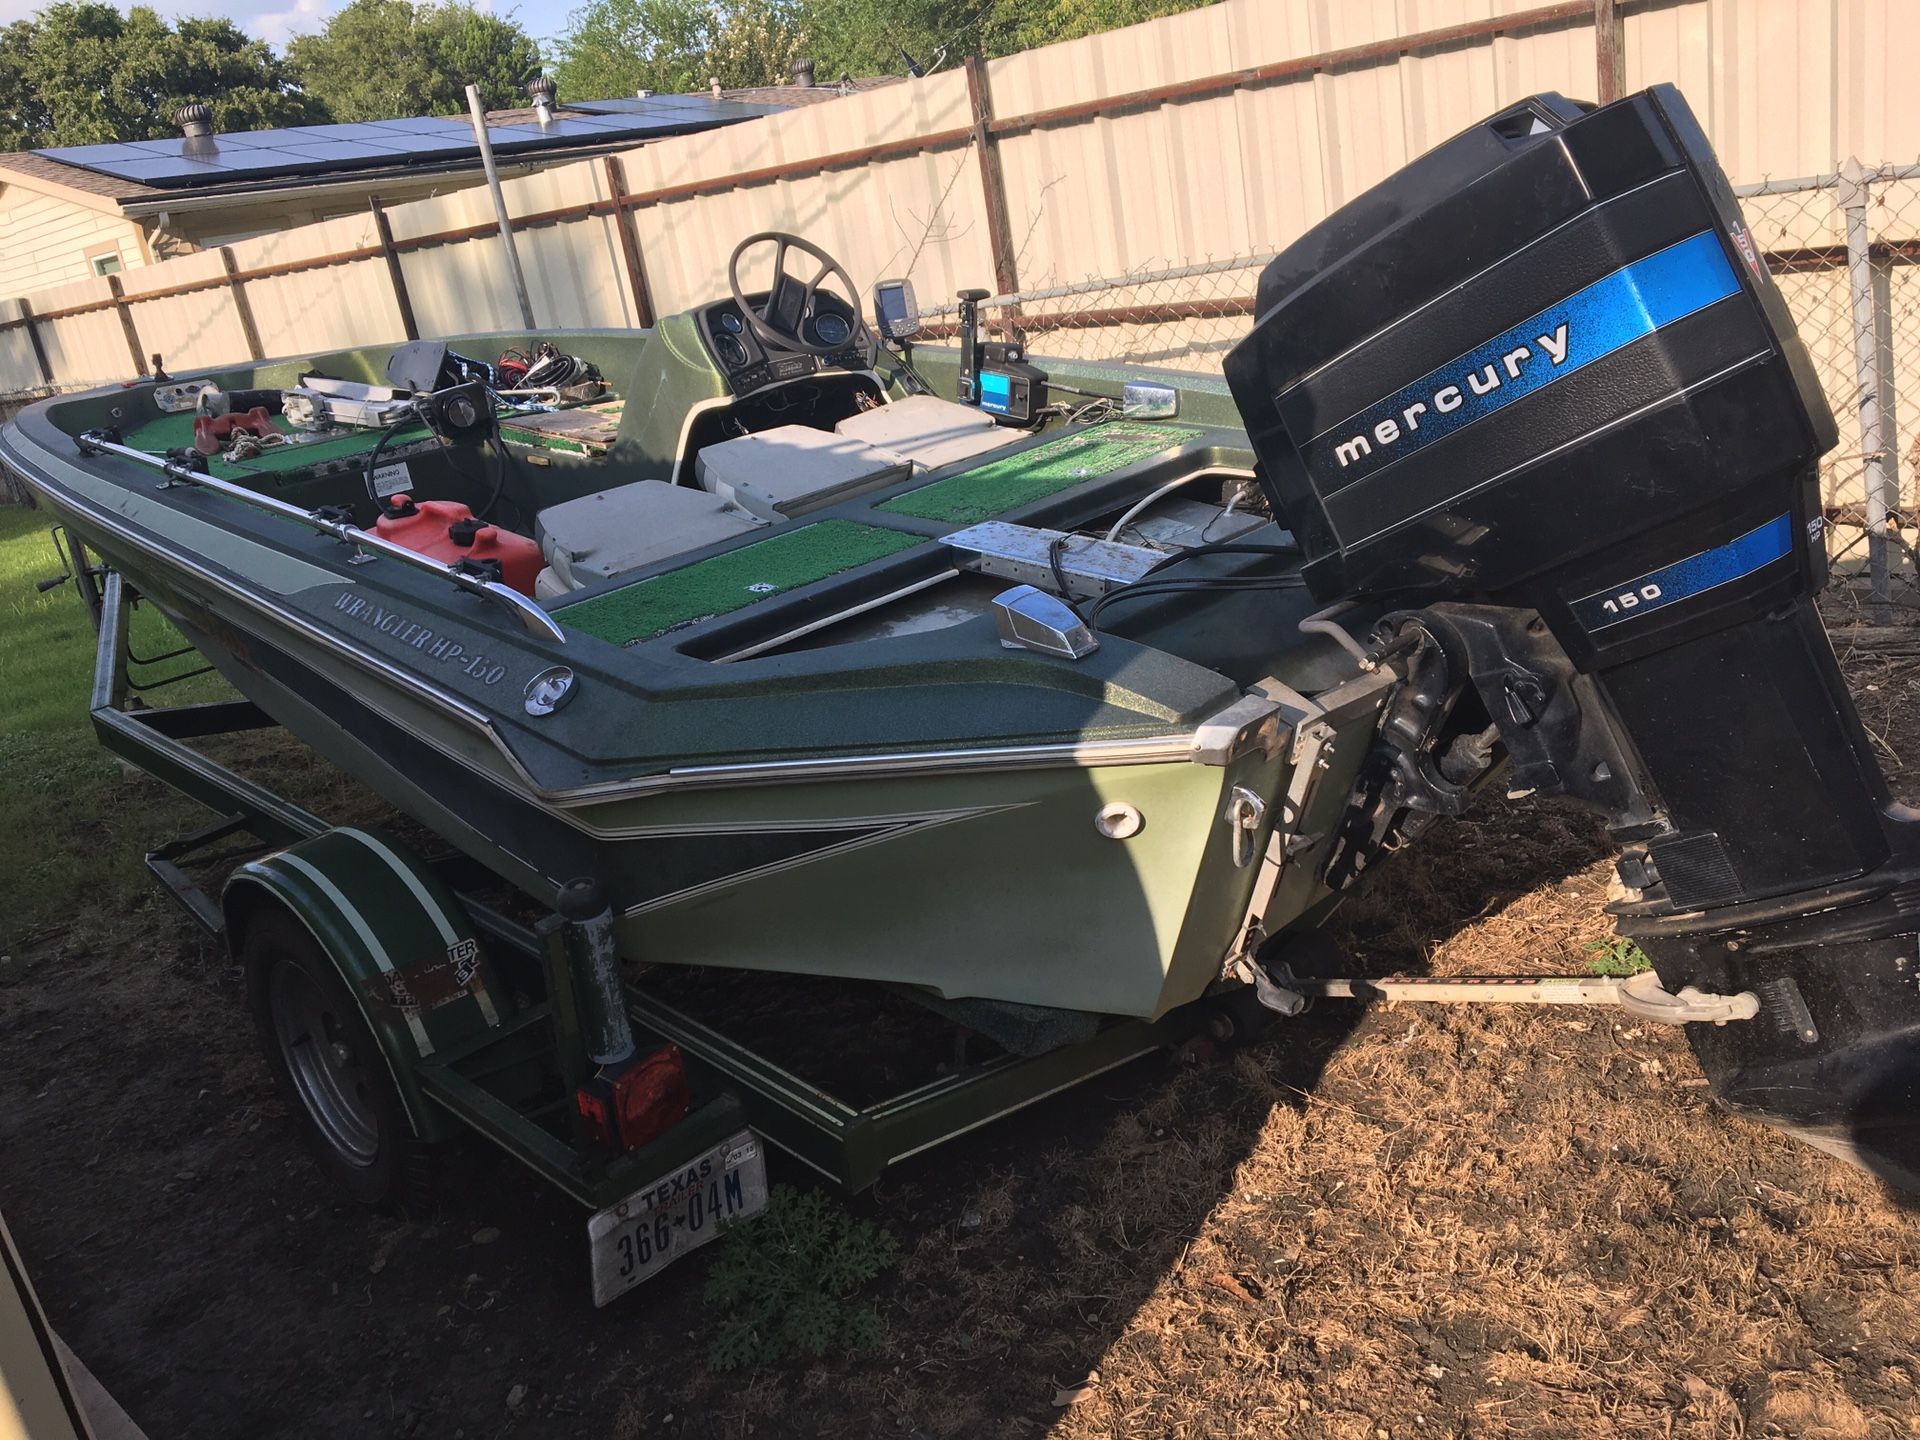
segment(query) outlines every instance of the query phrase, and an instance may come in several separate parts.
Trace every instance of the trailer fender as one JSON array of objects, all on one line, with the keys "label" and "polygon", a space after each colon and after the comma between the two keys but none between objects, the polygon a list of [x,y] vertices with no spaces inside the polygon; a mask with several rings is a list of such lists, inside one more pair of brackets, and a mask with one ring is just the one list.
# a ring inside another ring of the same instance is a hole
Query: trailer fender
[{"label": "trailer fender", "polygon": [[501,1024],[498,993],[477,929],[457,899],[404,843],[375,831],[342,826],[238,867],[224,888],[221,902],[230,948],[238,956],[249,921],[266,905],[280,905],[308,929],[338,970],[380,1044],[416,1136],[431,1143],[448,1139],[458,1130],[448,1115],[428,1101],[416,1077],[417,1066],[437,1054],[466,1044]]}]

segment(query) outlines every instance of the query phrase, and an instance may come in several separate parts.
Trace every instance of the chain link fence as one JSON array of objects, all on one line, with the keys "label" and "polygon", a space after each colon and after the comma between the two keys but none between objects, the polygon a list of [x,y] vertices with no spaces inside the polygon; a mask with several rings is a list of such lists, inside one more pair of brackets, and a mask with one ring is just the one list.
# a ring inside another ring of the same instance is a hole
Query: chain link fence
[{"label": "chain link fence", "polygon": [[[1916,472],[1920,472],[1920,165],[1867,167],[1853,160],[1837,173],[1736,187],[1753,241],[1783,293],[1839,424],[1840,442],[1822,461],[1822,491],[1835,574],[1833,595],[1877,624],[1920,617],[1920,505],[1915,502]],[[1222,357],[1251,327],[1258,276],[1272,255],[1265,252],[1162,267],[996,296],[983,303],[983,323],[1002,334],[1021,329],[1035,355],[1217,373]],[[951,332],[955,309],[948,306],[923,311],[933,337]]]}]

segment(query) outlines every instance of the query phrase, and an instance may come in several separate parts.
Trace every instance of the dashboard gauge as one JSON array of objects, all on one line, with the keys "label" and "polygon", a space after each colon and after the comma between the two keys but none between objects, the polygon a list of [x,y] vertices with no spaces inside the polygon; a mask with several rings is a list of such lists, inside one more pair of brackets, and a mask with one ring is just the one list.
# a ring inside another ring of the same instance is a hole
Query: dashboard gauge
[{"label": "dashboard gauge", "polygon": [[852,327],[846,318],[836,313],[828,312],[815,316],[811,323],[812,337],[817,344],[836,347],[845,344],[852,336]]},{"label": "dashboard gauge", "polygon": [[744,323],[741,316],[737,313],[732,311],[721,312],[718,318],[718,325],[725,332],[732,335],[740,335],[744,329]]},{"label": "dashboard gauge", "polygon": [[715,349],[718,356],[727,367],[735,369],[745,366],[749,357],[743,344],[731,334],[723,334],[715,338]]}]

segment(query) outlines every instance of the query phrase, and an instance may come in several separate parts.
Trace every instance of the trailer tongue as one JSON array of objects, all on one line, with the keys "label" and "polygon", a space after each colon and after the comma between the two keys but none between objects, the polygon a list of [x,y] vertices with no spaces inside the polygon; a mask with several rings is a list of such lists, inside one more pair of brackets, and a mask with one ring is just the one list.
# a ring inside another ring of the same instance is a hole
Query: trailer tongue
[{"label": "trailer tongue", "polygon": [[[1826,572],[1816,462],[1836,442],[1834,423],[1786,309],[1694,117],[1676,90],[1661,86],[1596,111],[1550,94],[1525,101],[1439,147],[1330,217],[1273,261],[1260,280],[1257,324],[1225,366],[1260,461],[1260,479],[1307,553],[1310,588],[1374,620],[1365,638],[1429,711],[1479,707],[1511,757],[1516,788],[1571,795],[1604,813],[1619,849],[1618,929],[1645,947],[1666,990],[1757,995],[1761,1014],[1749,1024],[1689,1027],[1699,1058],[1722,1096],[1778,1122],[1898,1158],[1911,1145],[1920,1068],[1920,815],[1890,800],[1813,604]],[[1427,727],[1396,747],[1392,721],[1349,825],[1372,835],[1463,803]]]}]

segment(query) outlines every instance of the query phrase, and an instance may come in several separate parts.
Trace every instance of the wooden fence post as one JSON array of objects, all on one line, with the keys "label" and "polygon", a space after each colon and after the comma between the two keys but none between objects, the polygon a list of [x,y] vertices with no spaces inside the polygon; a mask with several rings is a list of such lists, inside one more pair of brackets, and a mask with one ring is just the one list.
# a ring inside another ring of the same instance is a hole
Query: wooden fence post
[{"label": "wooden fence post", "polygon": [[394,244],[389,220],[377,196],[372,196],[369,203],[379,245],[387,266],[392,293],[402,321],[404,334],[408,340],[419,339],[418,328],[405,278],[403,267]]},{"label": "wooden fence post", "polygon": [[994,118],[990,88],[982,59],[971,54],[964,62],[971,107],[972,138],[981,172],[984,200],[997,292],[1008,295],[1017,293],[1018,281],[1003,171],[992,126]]},{"label": "wooden fence post", "polygon": [[222,245],[219,253],[238,317],[251,359],[258,361],[265,357],[254,314],[243,282],[240,277],[236,259],[230,248]]},{"label": "wooden fence post", "polygon": [[637,326],[651,329],[656,323],[656,316],[634,219],[627,201],[628,194],[623,166],[618,156],[608,155],[603,160],[613,211],[613,218],[620,240],[629,288],[634,301]]},{"label": "wooden fence post", "polygon": [[143,376],[147,373],[147,359],[129,302],[126,298],[119,274],[111,274],[106,277],[114,307],[119,316],[136,375]]},{"label": "wooden fence post", "polygon": [[43,340],[36,326],[30,305],[23,298],[19,303],[20,316],[35,356],[44,384],[51,387],[55,384],[55,378]]},{"label": "wooden fence post", "polygon": [[1606,104],[1619,98],[1624,81],[1624,41],[1617,0],[1594,0],[1594,18],[1596,49],[1596,72],[1599,103]]}]

